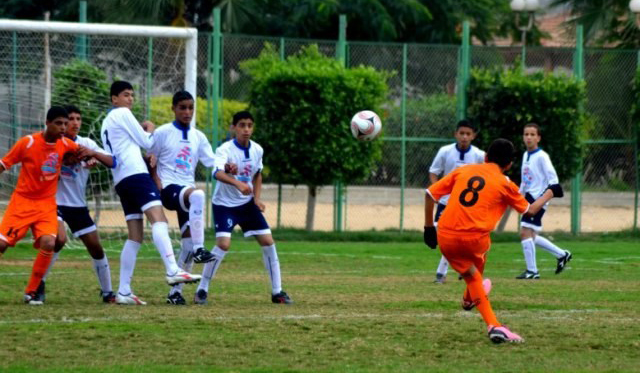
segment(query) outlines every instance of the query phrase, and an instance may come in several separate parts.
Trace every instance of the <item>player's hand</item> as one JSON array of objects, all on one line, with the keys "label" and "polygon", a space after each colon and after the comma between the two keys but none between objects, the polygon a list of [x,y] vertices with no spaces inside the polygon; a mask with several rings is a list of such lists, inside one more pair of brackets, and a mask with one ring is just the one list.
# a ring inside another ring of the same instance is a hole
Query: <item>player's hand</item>
[{"label": "player's hand", "polygon": [[552,184],[554,185],[549,185],[547,189],[551,190],[553,193],[554,198],[560,198],[564,196],[563,190],[560,184]]},{"label": "player's hand", "polygon": [[236,185],[237,189],[244,195],[251,195],[252,193],[252,188],[247,184],[240,182],[239,181],[239,185]]},{"label": "player's hand", "polygon": [[237,164],[233,163],[226,163],[225,166],[224,172],[228,174],[237,175],[238,171]]},{"label": "player's hand", "polygon": [[79,163],[79,158],[77,152],[68,152],[63,155],[63,162],[62,160],[63,165],[70,166],[74,165],[78,163]]},{"label": "player's hand", "polygon": [[144,130],[149,133],[153,133],[155,129],[155,124],[148,120],[145,120],[141,125]]},{"label": "player's hand", "polygon": [[259,200],[255,200],[254,202],[261,212],[264,212],[266,208],[265,204],[263,203]]},{"label": "player's hand", "polygon": [[97,159],[93,158],[87,159],[89,160],[84,161],[84,168],[90,169],[91,168],[95,167],[98,163]]},{"label": "player's hand", "polygon": [[423,236],[424,242],[425,244],[432,249],[435,249],[437,245],[437,235],[435,226],[427,227],[425,225],[424,230]]},{"label": "player's hand", "polygon": [[76,154],[79,160],[80,159],[85,160],[89,158],[91,158],[95,156],[96,152],[84,146],[80,145],[79,144]]},{"label": "player's hand", "polygon": [[150,168],[155,168],[157,164],[157,157],[153,154],[149,155],[148,156],[148,163]]}]

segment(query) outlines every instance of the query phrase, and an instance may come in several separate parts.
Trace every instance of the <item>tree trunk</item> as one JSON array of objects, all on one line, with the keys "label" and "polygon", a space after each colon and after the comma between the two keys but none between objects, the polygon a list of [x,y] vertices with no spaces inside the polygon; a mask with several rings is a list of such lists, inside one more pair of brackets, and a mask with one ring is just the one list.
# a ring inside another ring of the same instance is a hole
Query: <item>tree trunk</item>
[{"label": "tree trunk", "polygon": [[306,231],[313,231],[316,200],[317,188],[316,186],[308,186],[307,212],[306,215]]}]

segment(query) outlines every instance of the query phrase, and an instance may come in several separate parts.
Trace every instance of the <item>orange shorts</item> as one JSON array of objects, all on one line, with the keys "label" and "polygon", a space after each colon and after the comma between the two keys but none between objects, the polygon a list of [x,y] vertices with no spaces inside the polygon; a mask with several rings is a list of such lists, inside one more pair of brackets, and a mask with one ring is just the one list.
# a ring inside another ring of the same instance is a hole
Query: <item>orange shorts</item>
[{"label": "orange shorts", "polygon": [[12,247],[25,236],[30,227],[34,238],[34,247],[39,247],[39,239],[45,235],[51,235],[56,237],[58,226],[55,198],[37,199],[28,199],[14,192],[0,224],[0,239],[6,242]]},{"label": "orange shorts", "polygon": [[489,251],[491,242],[489,234],[478,234],[470,235],[466,234],[451,235],[438,232],[438,244],[442,253],[452,267],[459,273],[467,272],[473,265],[483,274],[486,259],[486,253]]}]

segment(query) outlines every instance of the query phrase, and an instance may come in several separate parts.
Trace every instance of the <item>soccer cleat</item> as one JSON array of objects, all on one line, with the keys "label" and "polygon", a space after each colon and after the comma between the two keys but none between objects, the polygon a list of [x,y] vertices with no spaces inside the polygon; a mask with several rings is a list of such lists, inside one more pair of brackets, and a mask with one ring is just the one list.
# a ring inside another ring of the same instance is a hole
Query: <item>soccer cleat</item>
[{"label": "soccer cleat", "polygon": [[286,292],[282,291],[280,292],[272,295],[272,301],[273,303],[284,304],[293,304],[292,300]]},{"label": "soccer cleat", "polygon": [[[476,303],[472,301],[466,300],[465,300],[463,296],[462,305],[463,310],[469,311],[473,309],[476,305]],[[491,291],[492,287],[492,283],[490,279],[484,279],[483,282],[483,287],[486,295],[488,296]]]},{"label": "soccer cleat", "polygon": [[500,326],[496,326],[488,325],[488,335],[490,339],[493,343],[498,344],[506,342],[517,343],[521,343],[525,340],[517,334],[512,332],[504,325]]},{"label": "soccer cleat", "polygon": [[33,305],[44,305],[44,300],[35,292],[31,292],[33,293],[28,293],[24,295],[24,301],[26,304]]},{"label": "soccer cleat", "polygon": [[540,277],[539,272],[534,272],[527,270],[518,276],[516,276],[516,279],[539,279]]},{"label": "soccer cleat", "polygon": [[207,298],[207,291],[203,290],[204,289],[199,289],[194,296],[194,303],[197,304],[201,305],[205,305],[208,303]]},{"label": "soccer cleat", "polygon": [[437,273],[436,276],[435,281],[434,279],[433,283],[438,284],[444,284],[446,280],[446,275],[439,273]]},{"label": "soccer cleat", "polygon": [[125,305],[146,305],[147,303],[143,301],[133,294],[131,293],[125,295],[118,293],[116,297],[116,301],[114,301],[118,304]]},{"label": "soccer cleat", "polygon": [[101,291],[100,293],[103,301],[103,303],[111,304],[112,303],[116,303],[116,295],[112,292],[105,293]]},{"label": "soccer cleat", "polygon": [[565,251],[565,255],[562,257],[557,259],[557,267],[555,273],[556,274],[557,274],[561,273],[564,269],[566,265],[572,258],[572,253],[568,251]]},{"label": "soccer cleat", "polygon": [[194,283],[200,281],[202,275],[197,275],[191,274],[180,269],[179,271],[172,275],[167,275],[166,278],[168,285],[172,286],[179,283]]},{"label": "soccer cleat", "polygon": [[179,305],[186,305],[186,300],[185,300],[180,292],[176,292],[172,294],[170,293],[167,297],[166,301],[168,304]]},{"label": "soccer cleat", "polygon": [[200,246],[193,254],[193,259],[195,263],[206,263],[211,261],[215,259],[215,257],[212,253],[201,247]]}]

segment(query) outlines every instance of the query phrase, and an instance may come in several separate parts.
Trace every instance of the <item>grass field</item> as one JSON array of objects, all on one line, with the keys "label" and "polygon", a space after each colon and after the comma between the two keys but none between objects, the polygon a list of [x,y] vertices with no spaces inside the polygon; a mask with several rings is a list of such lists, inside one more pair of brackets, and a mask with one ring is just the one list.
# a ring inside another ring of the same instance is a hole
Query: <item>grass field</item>
[{"label": "grass field", "polygon": [[[293,306],[274,305],[270,301],[268,281],[257,244],[235,237],[231,253],[227,256],[211,289],[209,306],[167,306],[164,301],[168,288],[163,281],[163,267],[155,250],[146,246],[140,253],[133,286],[136,293],[150,304],[142,308],[100,304],[97,284],[87,254],[79,249],[65,250],[47,282],[47,301],[43,307],[23,305],[22,294],[35,252],[26,245],[11,249],[0,261],[0,369],[8,371],[107,371],[111,372],[250,371],[638,371],[640,364],[640,243],[637,239],[564,241],[558,243],[574,253],[574,259],[564,273],[554,276],[555,258],[538,249],[538,263],[543,278],[534,282],[513,279],[525,267],[519,242],[500,242],[493,245],[485,275],[493,280],[492,303],[499,319],[527,339],[522,345],[494,345],[487,339],[485,326],[477,311],[463,312],[459,303],[464,284],[453,274],[444,286],[431,283],[439,255],[419,242],[396,243],[280,241],[278,245],[284,288],[296,302]],[[118,282],[119,250],[109,251],[114,285]],[[195,286],[186,286],[185,296],[190,304]]]}]

